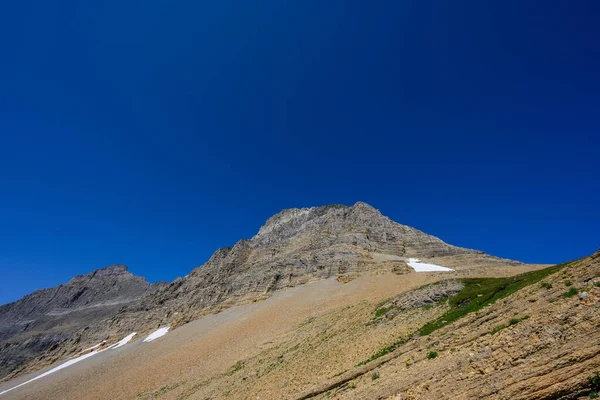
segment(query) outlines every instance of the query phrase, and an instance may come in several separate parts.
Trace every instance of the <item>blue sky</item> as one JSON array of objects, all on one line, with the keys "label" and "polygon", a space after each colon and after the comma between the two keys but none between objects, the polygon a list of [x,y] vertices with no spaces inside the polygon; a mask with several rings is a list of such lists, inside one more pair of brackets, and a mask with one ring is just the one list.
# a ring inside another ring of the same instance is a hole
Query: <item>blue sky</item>
[{"label": "blue sky", "polygon": [[396,221],[416,227],[450,243],[528,262],[554,263],[584,256],[599,248],[600,48],[599,2],[518,1],[488,2],[412,1],[165,1],[97,2],[24,0],[0,5],[0,303],[10,302],[36,289],[56,285],[78,274],[119,262],[152,281],[174,279],[206,261],[215,249],[252,236],[269,216],[285,208],[366,201]]}]

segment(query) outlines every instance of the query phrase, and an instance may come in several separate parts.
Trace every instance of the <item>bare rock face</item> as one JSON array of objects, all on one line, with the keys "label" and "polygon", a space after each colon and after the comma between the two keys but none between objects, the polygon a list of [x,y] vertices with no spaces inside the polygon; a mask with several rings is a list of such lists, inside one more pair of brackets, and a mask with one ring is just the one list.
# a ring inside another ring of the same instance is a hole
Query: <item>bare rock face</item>
[{"label": "bare rock face", "polygon": [[15,302],[0,306],[0,377],[20,369],[23,363],[49,349],[55,348],[66,342],[78,342],[86,332],[79,332],[89,325],[116,314],[121,307],[137,300],[155,290],[158,286],[151,285],[143,278],[132,275],[124,265],[113,265],[87,274],[74,277],[71,281],[53,288],[36,291]]},{"label": "bare rock face", "polygon": [[377,319],[392,319],[397,316],[400,312],[407,310],[426,306],[430,306],[446,298],[448,298],[458,293],[464,288],[464,284],[459,279],[439,282],[419,288],[410,292],[401,294],[380,306],[377,311],[378,316]]}]

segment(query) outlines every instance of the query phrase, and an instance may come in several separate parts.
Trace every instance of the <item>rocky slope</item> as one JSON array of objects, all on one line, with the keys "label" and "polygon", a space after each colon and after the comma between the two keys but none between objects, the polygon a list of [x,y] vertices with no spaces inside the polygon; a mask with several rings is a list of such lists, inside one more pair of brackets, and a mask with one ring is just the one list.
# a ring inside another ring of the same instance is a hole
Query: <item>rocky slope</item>
[{"label": "rocky slope", "polygon": [[[398,275],[389,271],[366,273],[347,283],[338,282],[334,277],[275,292],[266,300],[232,307],[215,314],[209,314],[173,330],[159,339],[149,343],[142,342],[145,336],[139,332],[130,343],[116,350],[104,351],[56,373],[0,395],[1,400],[37,399],[52,400],[72,399],[89,400],[120,399],[151,399],[170,400],[219,398],[276,399],[292,398],[299,393],[346,371],[388,345],[418,329],[427,320],[439,316],[441,309],[418,305],[437,298],[438,288],[448,294],[456,290],[446,285],[431,285],[436,282],[468,276],[474,279],[478,276],[495,277],[512,276],[541,267],[521,264],[496,267],[477,268],[474,277],[471,270],[437,273],[411,273]],[[433,290],[421,291],[425,301],[394,302],[407,309],[395,317],[380,322],[375,320],[375,311],[389,300],[425,286]],[[24,375],[0,385],[0,393],[39,375],[42,371]],[[61,365],[63,359],[51,367]]]},{"label": "rocky slope", "polygon": [[296,398],[343,398],[366,399],[376,398],[393,400],[454,398],[461,399],[518,399],[523,400],[596,398],[600,389],[600,382],[590,380],[600,372],[600,250],[591,256],[554,269],[553,273],[498,301],[494,302],[425,337],[414,337],[384,358],[376,360],[354,375],[340,379],[338,387],[330,383]]},{"label": "rocky slope", "polygon": [[[196,374],[185,368],[158,383],[146,383],[144,390],[115,397],[172,400],[230,399],[384,399],[388,400],[457,399],[584,400],[595,390],[589,378],[600,372],[600,252],[578,261],[509,277],[461,278],[454,272],[449,275],[454,279],[434,282],[407,291],[398,286],[398,296],[378,303],[362,296],[349,300],[343,306],[313,314],[284,334],[264,342],[249,356],[242,352],[231,361],[229,369],[215,373]],[[371,276],[358,278],[360,288],[374,282]],[[459,308],[465,312],[455,319],[452,312]],[[392,277],[388,275],[385,280],[405,279],[410,276]],[[380,278],[376,288],[385,291]],[[347,292],[342,298],[352,297]]]},{"label": "rocky slope", "polygon": [[254,237],[248,240],[241,240],[232,247],[217,250],[205,264],[170,284],[155,288],[125,272],[122,267],[114,267],[77,278],[66,285],[33,294],[0,310],[0,334],[3,362],[0,377],[11,371],[25,371],[41,367],[105,339],[113,342],[134,331],[142,334],[159,326],[169,325],[174,328],[208,313],[213,313],[232,306],[264,299],[279,290],[334,276],[339,282],[349,282],[364,274],[389,272],[399,275],[413,272],[406,262],[409,257],[433,260],[440,265],[451,267],[462,273],[492,266],[517,266],[521,263],[490,256],[478,251],[452,246],[437,238],[391,220],[369,205],[359,202],[352,206],[337,205],[285,210],[270,218]]},{"label": "rocky slope", "polygon": [[143,278],[132,275],[124,265],[113,265],[87,274],[74,277],[71,281],[53,288],[36,291],[15,302],[0,306],[0,377],[19,370],[28,360],[41,354],[49,349],[56,349],[67,343],[76,343],[98,337],[86,338],[85,328],[117,313],[121,307],[137,300],[157,289],[160,285],[151,285]]}]

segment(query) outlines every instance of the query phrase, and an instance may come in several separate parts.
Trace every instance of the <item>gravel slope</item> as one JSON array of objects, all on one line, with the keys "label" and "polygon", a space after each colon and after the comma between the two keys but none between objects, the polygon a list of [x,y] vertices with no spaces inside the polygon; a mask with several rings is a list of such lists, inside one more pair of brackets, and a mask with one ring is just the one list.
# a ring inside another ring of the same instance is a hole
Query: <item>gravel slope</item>
[{"label": "gravel slope", "polygon": [[[419,314],[397,319],[393,324],[371,325],[373,309],[377,303],[411,289],[443,279],[468,275],[509,275],[540,267],[520,265],[507,267],[490,267],[445,273],[413,273],[398,275],[383,271],[365,275],[344,284],[332,278],[277,292],[267,300],[230,308],[217,314],[205,316],[181,327],[150,343],[140,343],[141,336],[136,337],[137,341],[110,352],[101,353],[49,376],[2,395],[0,399],[123,399],[163,398],[167,399],[215,397],[277,399],[294,394],[359,362],[400,334],[419,324],[424,316]],[[313,343],[315,347],[297,352],[299,358],[287,360],[281,358],[282,351],[303,343]],[[28,379],[30,375],[0,385],[0,392]],[[323,330],[332,332],[332,337],[323,339]],[[432,309],[427,318],[435,317],[437,311]]]}]

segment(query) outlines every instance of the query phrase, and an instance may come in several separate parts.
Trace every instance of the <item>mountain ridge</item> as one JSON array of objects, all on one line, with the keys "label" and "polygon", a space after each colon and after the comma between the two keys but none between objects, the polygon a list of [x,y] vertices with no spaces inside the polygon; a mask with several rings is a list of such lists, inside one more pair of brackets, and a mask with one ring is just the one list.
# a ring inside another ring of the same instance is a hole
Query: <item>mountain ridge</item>
[{"label": "mountain ridge", "polygon": [[0,376],[16,371],[32,359],[39,356],[49,349],[58,348],[63,343],[80,341],[83,333],[89,325],[105,319],[117,313],[122,306],[135,301],[161,287],[164,283],[150,284],[144,278],[132,275],[124,264],[116,264],[81,275],[77,275],[67,282],[54,287],[37,290],[16,301],[0,306]]},{"label": "mountain ridge", "polygon": [[145,311],[153,314],[159,325],[179,326],[208,313],[217,312],[232,305],[249,303],[266,298],[272,292],[317,280],[333,277],[347,283],[363,273],[374,273],[389,271],[399,274],[409,273],[413,270],[405,263],[409,257],[437,258],[447,262],[452,261],[443,258],[462,257],[470,263],[476,261],[482,264],[497,262],[509,264],[522,264],[516,261],[502,259],[487,255],[481,251],[454,246],[414,228],[393,221],[368,204],[358,202],[351,206],[337,204],[306,208],[285,209],[269,218],[251,239],[241,239],[235,245],[216,250],[207,262],[191,271],[186,277],[177,279],[152,295],[129,307],[110,321],[111,327],[124,333],[124,327],[138,326],[141,311]]},{"label": "mountain ridge", "polygon": [[[19,364],[4,362],[0,375],[13,374],[23,365],[23,370],[48,364],[85,346],[105,340],[114,341],[132,332],[144,332],[166,325],[174,328],[209,313],[215,313],[232,306],[266,299],[274,292],[313,281],[332,278],[344,283],[349,282],[364,274],[379,274],[389,272],[399,275],[413,273],[406,260],[412,257],[434,260],[461,273],[492,265],[518,265],[522,263],[490,256],[480,251],[454,246],[414,228],[393,221],[368,204],[359,201],[351,206],[339,204],[297,209],[285,209],[269,218],[252,238],[239,240],[233,246],[217,249],[205,263],[172,282],[151,285],[143,278],[132,275],[124,265],[116,264],[74,277],[69,283],[35,292],[16,302],[51,295],[47,305],[28,305],[38,318],[54,318],[50,327],[61,332],[50,335],[39,331],[38,346],[17,357]],[[10,347],[11,351],[5,351],[0,361],[7,361],[32,334],[30,325],[21,330],[2,329],[23,320],[22,316],[8,313],[0,306],[0,349]],[[67,318],[80,319],[76,330],[59,331]],[[112,286],[98,285],[98,290],[85,286],[90,283],[110,281]],[[112,287],[122,288],[120,282],[130,291],[111,291]]]}]

